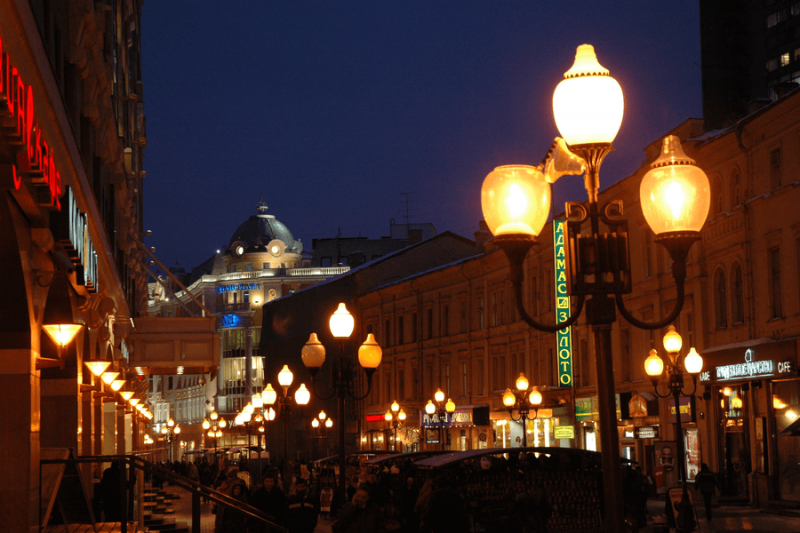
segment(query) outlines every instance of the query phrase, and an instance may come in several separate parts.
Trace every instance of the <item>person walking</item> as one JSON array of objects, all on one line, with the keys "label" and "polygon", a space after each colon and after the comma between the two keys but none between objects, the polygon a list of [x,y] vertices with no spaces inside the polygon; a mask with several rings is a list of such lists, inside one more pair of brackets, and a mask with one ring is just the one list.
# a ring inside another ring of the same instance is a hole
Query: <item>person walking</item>
[{"label": "person walking", "polygon": [[[214,533],[241,533],[247,531],[248,521],[248,516],[238,509],[225,505],[221,505],[217,508]],[[244,480],[234,476],[234,478],[230,478],[225,490],[226,494],[242,503],[247,504],[248,500],[247,488]]]},{"label": "person walking", "polygon": [[295,494],[289,496],[287,503],[286,524],[290,533],[313,533],[317,523],[319,512],[318,507],[313,498],[308,495],[308,483],[301,477],[295,481]]},{"label": "person walking", "polygon": [[367,485],[363,485],[357,489],[352,501],[345,504],[338,513],[337,520],[332,524],[331,529],[333,533],[381,533],[383,526],[383,512],[381,508],[370,501],[370,490]]},{"label": "person walking", "polygon": [[712,499],[718,486],[715,474],[710,469],[706,463],[702,463],[700,471],[695,478],[695,489],[701,493],[704,501],[707,521],[712,521]]},{"label": "person walking", "polygon": [[[285,494],[282,489],[278,486],[276,478],[273,474],[268,472],[263,475],[263,486],[255,490],[251,499],[251,505],[270,516],[272,521],[281,526],[285,525],[285,518],[287,506],[287,499]],[[258,525],[251,526],[251,531],[258,531]]]}]

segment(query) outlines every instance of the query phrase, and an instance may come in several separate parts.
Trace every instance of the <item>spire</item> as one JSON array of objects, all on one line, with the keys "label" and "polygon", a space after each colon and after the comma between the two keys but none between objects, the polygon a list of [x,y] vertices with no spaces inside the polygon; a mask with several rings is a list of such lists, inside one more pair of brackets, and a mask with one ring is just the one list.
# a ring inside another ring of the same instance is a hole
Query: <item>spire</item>
[{"label": "spire", "polygon": [[257,210],[260,216],[261,215],[265,215],[267,210],[268,210],[268,207],[264,199],[263,191],[262,190],[259,203],[257,205]]}]

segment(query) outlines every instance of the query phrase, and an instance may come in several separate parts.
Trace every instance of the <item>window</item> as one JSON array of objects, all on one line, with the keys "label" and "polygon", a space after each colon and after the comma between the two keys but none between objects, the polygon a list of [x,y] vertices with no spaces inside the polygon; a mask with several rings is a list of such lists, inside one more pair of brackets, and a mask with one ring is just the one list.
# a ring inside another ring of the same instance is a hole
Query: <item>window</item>
[{"label": "window", "polygon": [[398,370],[398,392],[397,397],[398,395],[398,400],[402,401],[406,399],[405,388],[404,374],[404,370]]},{"label": "window", "polygon": [[404,344],[404,317],[400,315],[397,319],[397,344],[400,345]]},{"label": "window", "polygon": [[243,296],[243,303],[249,303],[250,299],[249,298],[249,291],[244,291]]},{"label": "window", "polygon": [[174,377],[170,376],[168,378],[168,390],[172,390],[173,388],[173,378]]},{"label": "window", "polygon": [[773,59],[769,59],[766,63],[766,68],[768,72],[771,72],[777,69],[779,64],[778,58],[771,58]]},{"label": "window", "polygon": [[268,262],[263,262],[262,267],[263,270],[266,270],[270,268],[270,263]]},{"label": "window", "polygon": [[390,341],[391,337],[390,332],[390,325],[391,323],[389,319],[386,319],[384,323],[384,336],[385,342],[384,347],[387,347],[391,345]]},{"label": "window", "polygon": [[444,305],[443,309],[441,326],[442,332],[442,336],[449,336],[449,305]]},{"label": "window", "polygon": [[426,338],[430,340],[433,336],[433,308],[429,307],[426,311]]},{"label": "window", "polygon": [[733,297],[732,302],[733,306],[732,313],[734,323],[744,323],[744,317],[743,286],[743,278],[741,265],[737,263],[734,265],[733,272]]},{"label": "window", "polygon": [[479,330],[483,330],[485,327],[485,322],[484,309],[485,303],[484,298],[479,298]]},{"label": "window", "polygon": [[468,387],[468,366],[467,362],[462,362],[462,396],[467,396],[469,392]]},{"label": "window", "polygon": [[771,184],[773,189],[780,187],[781,183],[781,152],[780,148],[776,148],[770,152],[770,172]]},{"label": "window", "polygon": [[244,271],[251,271],[253,270],[253,266],[251,262],[248,262],[244,264]]},{"label": "window", "polygon": [[411,338],[412,343],[417,341],[418,317],[417,319],[418,315],[415,311],[412,315],[411,335],[412,339]]},{"label": "window", "polygon": [[716,329],[722,329],[727,327],[727,292],[725,276],[722,268],[718,268],[714,278],[714,304]]},{"label": "window", "polygon": [[790,63],[790,53],[787,52],[780,55],[780,63],[781,67],[788,66]]},{"label": "window", "polygon": [[733,169],[731,176],[731,190],[733,195],[733,199],[732,206],[737,207],[741,205],[740,188],[740,175],[738,169]]},{"label": "window", "polygon": [[232,303],[234,304],[238,303],[238,292],[233,292],[232,295]]},{"label": "window", "polygon": [[768,251],[769,265],[769,290],[770,302],[772,313],[772,318],[779,318],[783,317],[782,303],[781,282],[780,257],[780,252],[779,248],[774,248]]}]

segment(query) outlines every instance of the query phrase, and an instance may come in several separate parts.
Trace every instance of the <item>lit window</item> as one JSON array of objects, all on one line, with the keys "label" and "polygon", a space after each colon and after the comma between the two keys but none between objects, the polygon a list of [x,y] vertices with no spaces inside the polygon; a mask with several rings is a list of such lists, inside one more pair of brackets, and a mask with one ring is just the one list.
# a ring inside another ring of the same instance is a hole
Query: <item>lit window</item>
[{"label": "lit window", "polygon": [[786,66],[790,64],[790,53],[787,52],[780,55],[780,63],[782,67]]}]

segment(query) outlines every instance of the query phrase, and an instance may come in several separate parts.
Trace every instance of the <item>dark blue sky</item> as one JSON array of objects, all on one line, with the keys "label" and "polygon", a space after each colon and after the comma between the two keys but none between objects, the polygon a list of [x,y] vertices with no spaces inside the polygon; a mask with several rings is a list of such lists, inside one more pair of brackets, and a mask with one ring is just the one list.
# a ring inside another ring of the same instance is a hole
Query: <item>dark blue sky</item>
[{"label": "dark blue sky", "polygon": [[[147,241],[165,264],[197,265],[226,244],[236,228],[254,212],[262,190],[271,212],[310,248],[312,239],[337,235],[379,237],[388,234],[390,218],[405,222],[404,192],[409,192],[411,222],[432,222],[439,232],[449,230],[471,238],[481,217],[479,196],[483,178],[496,166],[513,163],[538,165],[556,134],[551,105],[553,90],[573,62],[577,45],[594,44],[600,61],[622,85],[626,106],[622,127],[601,174],[602,188],[630,174],[644,159],[643,147],[686,119],[701,116],[699,24],[697,0],[643,1],[415,1],[315,2],[172,0],[146,3],[143,9],[142,44],[148,145],[145,154],[145,227],[155,232]],[[553,192],[558,213],[566,200],[585,200],[581,177],[564,177]]]}]

